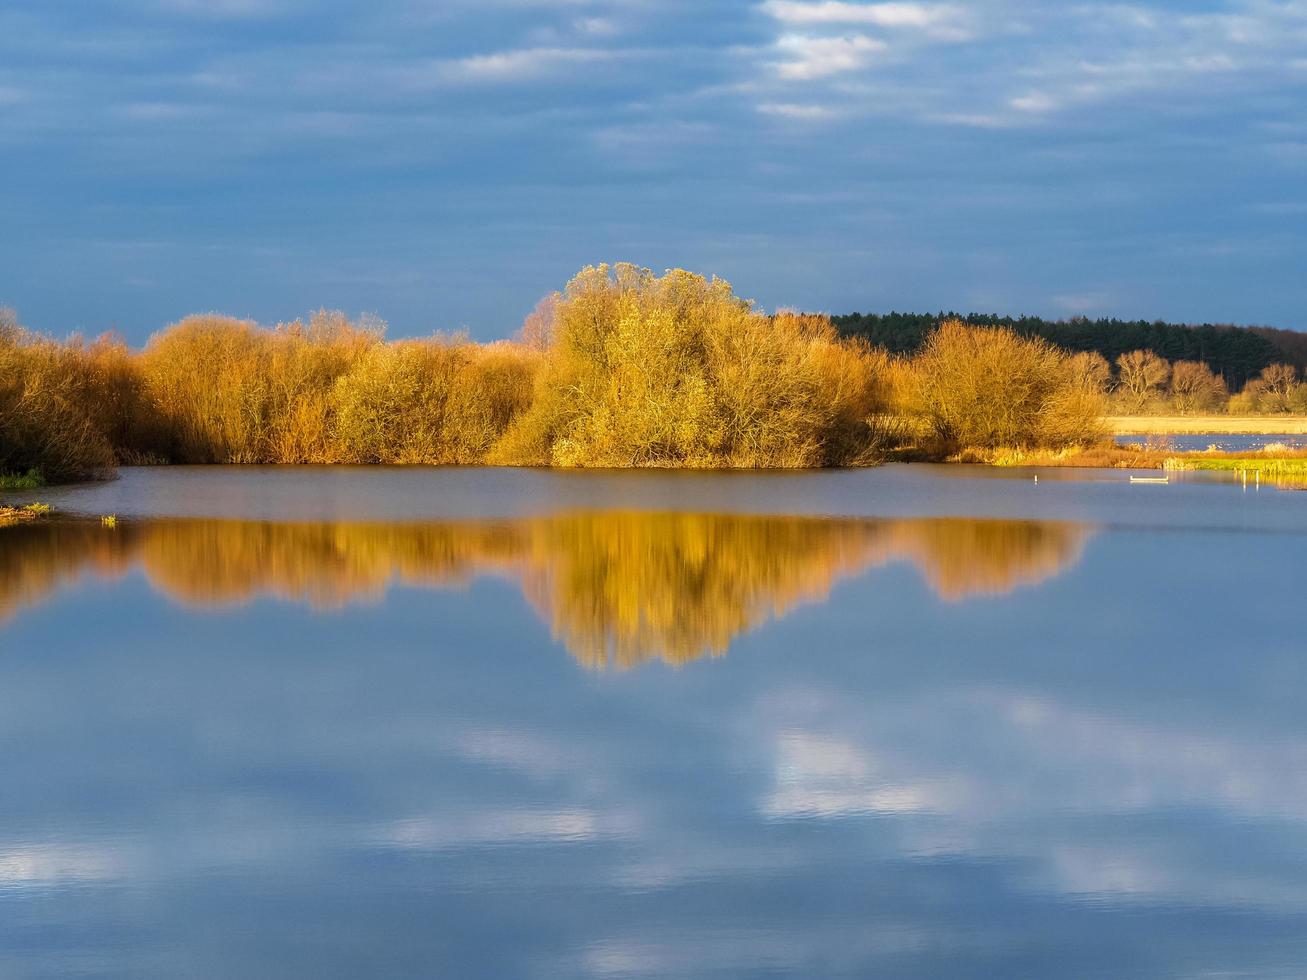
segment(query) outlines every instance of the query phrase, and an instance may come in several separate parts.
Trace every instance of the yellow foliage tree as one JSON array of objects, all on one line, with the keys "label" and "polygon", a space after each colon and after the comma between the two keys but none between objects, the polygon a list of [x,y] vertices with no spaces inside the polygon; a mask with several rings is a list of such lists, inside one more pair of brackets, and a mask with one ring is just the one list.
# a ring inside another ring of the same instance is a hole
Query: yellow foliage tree
[{"label": "yellow foliage tree", "polygon": [[1039,338],[1023,338],[1007,328],[979,328],[955,320],[940,324],[914,362],[909,406],[924,415],[938,440],[955,448],[1058,448],[1095,441],[1102,436],[1103,397],[1096,370]]},{"label": "yellow foliage tree", "polygon": [[728,283],[676,269],[660,276],[628,264],[590,266],[573,279],[554,309],[553,334],[531,408],[519,419],[491,456],[501,462],[574,466],[814,466],[853,462],[871,449],[867,418],[877,406],[877,370],[886,360],[863,346],[840,341],[826,318],[784,314],[770,319],[733,293]]}]

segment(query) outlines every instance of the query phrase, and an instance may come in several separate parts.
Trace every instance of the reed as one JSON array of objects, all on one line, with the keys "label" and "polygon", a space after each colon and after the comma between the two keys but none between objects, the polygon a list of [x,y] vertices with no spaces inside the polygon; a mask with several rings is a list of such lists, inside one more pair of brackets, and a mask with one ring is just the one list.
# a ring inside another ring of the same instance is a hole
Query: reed
[{"label": "reed", "polygon": [[1250,474],[1259,472],[1271,476],[1307,476],[1307,452],[1292,452],[1284,455],[1269,454],[1259,455],[1232,454],[1192,453],[1168,457],[1165,461],[1165,468],[1172,470],[1245,471]]},{"label": "reed", "polygon": [[45,482],[39,470],[31,469],[22,474],[0,474],[0,490],[34,489],[44,486]]}]

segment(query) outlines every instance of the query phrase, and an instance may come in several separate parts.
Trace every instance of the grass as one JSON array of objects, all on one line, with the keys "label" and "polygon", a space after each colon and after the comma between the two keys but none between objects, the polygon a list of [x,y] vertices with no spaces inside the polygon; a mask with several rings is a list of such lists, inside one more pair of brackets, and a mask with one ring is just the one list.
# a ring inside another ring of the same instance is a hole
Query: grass
[{"label": "grass", "polygon": [[1003,467],[1026,466],[1140,469],[1163,469],[1177,471],[1259,471],[1268,476],[1307,476],[1307,450],[1292,449],[1282,444],[1271,444],[1259,452],[1236,453],[1213,451],[1176,452],[1163,446],[1120,446],[1107,443],[1088,447],[1076,447],[1060,450],[1026,450],[1011,448],[988,450],[968,449],[950,458],[951,462],[975,463]]},{"label": "grass", "polygon": [[45,482],[40,472],[34,468],[23,474],[0,474],[0,490],[15,490],[36,489],[44,486]]},{"label": "grass", "polygon": [[1002,448],[990,450],[967,449],[949,458],[950,462],[974,463],[1003,467],[1029,466],[1050,467],[1072,467],[1126,469],[1162,469],[1169,453],[1145,447],[1122,446],[1107,443],[1088,447],[1072,447],[1056,450]]},{"label": "grass", "polygon": [[0,506],[0,527],[35,521],[48,515],[53,511],[49,504],[38,503],[33,503],[19,507]]},{"label": "grass", "polygon": [[1168,458],[1164,465],[1167,470],[1246,471],[1250,473],[1259,472],[1271,476],[1307,477],[1307,454],[1292,456],[1258,456],[1223,454],[1192,453]]}]

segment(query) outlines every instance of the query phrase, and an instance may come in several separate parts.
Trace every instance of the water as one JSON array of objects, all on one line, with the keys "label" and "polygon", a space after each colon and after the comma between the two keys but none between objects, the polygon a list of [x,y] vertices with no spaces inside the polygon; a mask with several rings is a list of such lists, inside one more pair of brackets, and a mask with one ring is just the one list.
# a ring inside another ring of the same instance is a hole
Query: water
[{"label": "water", "polygon": [[1115,440],[1121,445],[1145,445],[1153,443],[1161,443],[1173,450],[1185,452],[1201,452],[1213,447],[1224,452],[1257,452],[1269,445],[1282,445],[1294,449],[1307,448],[1307,435],[1253,434],[1196,434],[1159,436],[1141,435],[1118,435]]},{"label": "water", "polygon": [[0,976],[485,976],[1301,977],[1307,964],[1307,728],[1302,591],[1307,495],[1198,476],[1167,486],[1137,486],[1108,471],[1011,471],[915,466],[868,471],[761,475],[269,468],[127,470],[115,483],[42,492],[72,518],[0,533]]}]

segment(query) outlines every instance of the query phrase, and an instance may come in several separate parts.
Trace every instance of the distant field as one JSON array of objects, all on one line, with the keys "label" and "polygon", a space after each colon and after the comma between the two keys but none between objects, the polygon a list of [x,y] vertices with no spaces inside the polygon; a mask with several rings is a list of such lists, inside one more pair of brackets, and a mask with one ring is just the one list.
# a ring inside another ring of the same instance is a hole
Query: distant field
[{"label": "distant field", "polygon": [[1208,416],[1129,416],[1107,417],[1106,422],[1116,435],[1242,434],[1261,435],[1307,435],[1307,416],[1240,416],[1212,415]]}]

